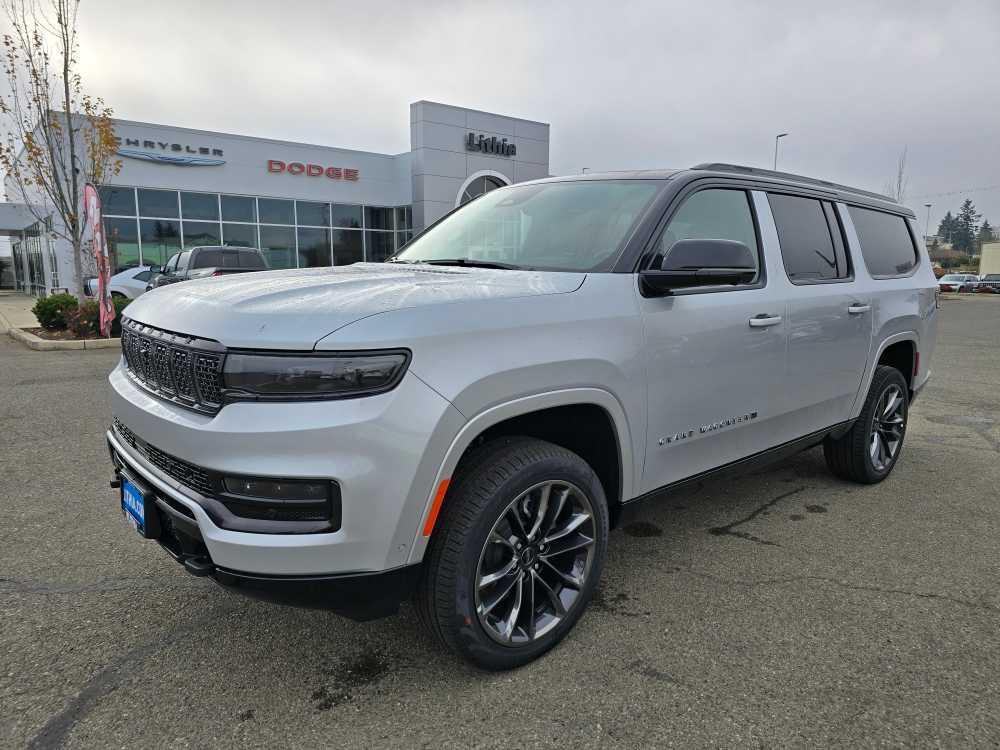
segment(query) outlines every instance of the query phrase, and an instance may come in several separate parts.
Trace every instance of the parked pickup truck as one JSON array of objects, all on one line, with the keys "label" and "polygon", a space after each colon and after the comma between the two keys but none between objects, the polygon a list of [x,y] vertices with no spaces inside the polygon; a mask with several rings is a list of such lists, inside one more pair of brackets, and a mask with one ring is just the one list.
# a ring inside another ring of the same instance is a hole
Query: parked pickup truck
[{"label": "parked pickup truck", "polygon": [[113,421],[107,436],[124,515],[142,537],[154,539],[190,572],[254,597],[327,608],[361,620],[387,615],[408,596],[434,636],[470,662],[487,669],[516,668],[549,650],[569,632],[592,599],[607,557],[610,532],[625,506],[718,473],[750,467],[820,445],[832,474],[863,485],[884,481],[900,459],[911,404],[928,380],[937,324],[937,284],[911,211],[886,197],[801,176],[722,164],[703,164],[691,169],[552,178],[495,189],[442,218],[385,263],[278,271],[199,279],[155,290],[128,306],[122,335],[123,359],[110,375]]},{"label": "parked pickup truck", "polygon": [[224,246],[198,246],[172,255],[159,273],[153,276],[146,288],[147,290],[183,281],[211,276],[219,276],[267,270],[268,265],[261,251],[255,248]]}]

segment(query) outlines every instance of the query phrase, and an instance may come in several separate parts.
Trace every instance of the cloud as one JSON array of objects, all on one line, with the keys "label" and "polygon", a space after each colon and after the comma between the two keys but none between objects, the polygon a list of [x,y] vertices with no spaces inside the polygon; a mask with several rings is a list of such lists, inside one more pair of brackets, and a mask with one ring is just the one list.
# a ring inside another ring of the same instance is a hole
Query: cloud
[{"label": "cloud", "polygon": [[[803,0],[671,2],[442,3],[214,2],[179,0],[158,6],[90,0],[80,10],[83,72],[88,89],[105,96],[120,117],[385,152],[409,149],[408,103],[426,98],[551,122],[553,172],[686,165],[708,160],[770,166],[775,132],[790,132],[781,147],[780,168],[880,190],[892,179],[900,149],[908,147],[910,201],[922,214],[925,200],[934,201],[933,222],[963,196],[924,199],[921,195],[1000,182],[1000,100],[994,90],[1000,59],[1000,4],[989,0],[894,0],[823,3]],[[983,213],[1000,223],[1000,191],[971,194]]]}]

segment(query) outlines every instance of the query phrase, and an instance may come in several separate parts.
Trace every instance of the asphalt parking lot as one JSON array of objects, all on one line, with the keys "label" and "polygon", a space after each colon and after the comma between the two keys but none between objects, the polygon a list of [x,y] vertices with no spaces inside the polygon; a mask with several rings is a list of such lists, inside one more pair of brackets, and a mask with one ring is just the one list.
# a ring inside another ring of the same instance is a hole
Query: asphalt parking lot
[{"label": "asphalt parking lot", "polygon": [[633,511],[611,540],[609,561],[600,595],[568,640],[545,658],[514,673],[483,674],[456,661],[421,632],[411,607],[379,623],[359,624],[322,612],[299,610],[244,599],[187,574],[153,543],[142,542],[121,518],[102,434],[109,420],[105,376],[117,357],[113,351],[35,352],[0,337],[0,745],[14,747],[303,747],[749,746],[998,745],[1000,732],[1000,298],[944,300],[932,382],[914,407],[902,457],[889,481],[865,488],[832,479],[816,449],[748,477],[708,483]]}]

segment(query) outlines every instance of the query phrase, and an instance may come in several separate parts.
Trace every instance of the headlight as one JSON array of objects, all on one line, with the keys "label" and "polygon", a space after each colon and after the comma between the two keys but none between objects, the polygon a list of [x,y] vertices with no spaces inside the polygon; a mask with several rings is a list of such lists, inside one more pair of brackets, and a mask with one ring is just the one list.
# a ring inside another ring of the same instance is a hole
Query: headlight
[{"label": "headlight", "polygon": [[341,398],[374,394],[392,390],[402,378],[409,360],[409,352],[397,350],[378,352],[324,354],[297,354],[233,352],[227,355],[223,371],[224,383],[230,397],[266,400]]}]

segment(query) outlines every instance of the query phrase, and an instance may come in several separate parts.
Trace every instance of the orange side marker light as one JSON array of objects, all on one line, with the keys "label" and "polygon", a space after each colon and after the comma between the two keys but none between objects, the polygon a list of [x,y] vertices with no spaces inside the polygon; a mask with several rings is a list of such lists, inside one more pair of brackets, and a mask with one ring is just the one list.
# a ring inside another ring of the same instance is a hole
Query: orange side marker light
[{"label": "orange side marker light", "polygon": [[430,536],[441,508],[442,504],[450,483],[450,478],[446,478],[441,481],[439,485],[427,517],[423,530],[423,536]]}]

